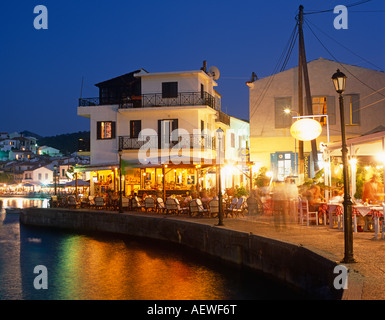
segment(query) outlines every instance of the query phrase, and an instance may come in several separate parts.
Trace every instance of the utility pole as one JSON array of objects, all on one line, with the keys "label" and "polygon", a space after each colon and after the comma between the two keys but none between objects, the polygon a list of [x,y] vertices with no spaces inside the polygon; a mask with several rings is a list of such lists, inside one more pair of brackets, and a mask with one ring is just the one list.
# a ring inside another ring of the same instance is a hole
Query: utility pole
[{"label": "utility pole", "polygon": [[[304,79],[306,98],[306,108],[308,115],[313,115],[312,100],[309,77],[308,73],[306,57],[304,40],[303,31],[303,7],[304,6],[300,5],[299,10],[299,49],[300,53],[299,58],[301,62]],[[315,139],[311,141],[312,155],[314,167],[315,172],[319,170],[317,148],[316,141]],[[298,102],[302,104],[302,97],[300,98],[301,102]],[[301,92],[302,90],[302,84],[301,85]],[[300,70],[300,65],[299,68]],[[301,82],[302,83],[302,79]]]}]

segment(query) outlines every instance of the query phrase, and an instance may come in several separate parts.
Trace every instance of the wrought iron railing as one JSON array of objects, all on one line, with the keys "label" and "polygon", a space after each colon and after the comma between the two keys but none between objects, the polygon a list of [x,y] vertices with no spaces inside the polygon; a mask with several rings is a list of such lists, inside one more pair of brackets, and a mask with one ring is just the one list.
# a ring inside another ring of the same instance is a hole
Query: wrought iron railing
[{"label": "wrought iron railing", "polygon": [[146,136],[146,140],[142,141],[137,138],[131,138],[128,136],[119,136],[119,149],[121,150],[140,149],[145,143],[148,148],[161,149],[167,145],[170,149],[179,143],[180,148],[185,148],[204,149],[215,150],[215,138],[208,134],[190,134],[188,135],[184,135],[178,136],[178,141],[173,141],[168,137],[167,141],[163,140],[163,142],[156,136]]},{"label": "wrought iron railing", "polygon": [[206,105],[216,110],[216,100],[212,95],[206,92],[180,92],[174,97],[168,97],[170,98],[163,97],[162,93],[144,94],[140,96],[122,99],[104,98],[79,98],[79,106],[88,106],[111,105],[119,105],[119,108],[129,108],[152,107],[177,106],[187,106]]},{"label": "wrought iron railing", "polygon": [[221,111],[218,111],[218,116],[216,120],[217,122],[221,122],[225,124],[230,126],[230,116],[225,113]]}]

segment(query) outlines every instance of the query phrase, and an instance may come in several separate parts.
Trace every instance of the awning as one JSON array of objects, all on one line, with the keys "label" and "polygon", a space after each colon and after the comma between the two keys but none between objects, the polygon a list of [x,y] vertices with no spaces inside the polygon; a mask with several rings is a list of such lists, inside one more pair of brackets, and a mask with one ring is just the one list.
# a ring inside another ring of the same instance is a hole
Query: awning
[{"label": "awning", "polygon": [[68,187],[75,187],[77,185],[79,187],[81,187],[90,186],[90,182],[89,181],[81,180],[83,179],[79,179],[76,181],[77,180],[73,180],[71,181],[66,183],[65,186]]}]

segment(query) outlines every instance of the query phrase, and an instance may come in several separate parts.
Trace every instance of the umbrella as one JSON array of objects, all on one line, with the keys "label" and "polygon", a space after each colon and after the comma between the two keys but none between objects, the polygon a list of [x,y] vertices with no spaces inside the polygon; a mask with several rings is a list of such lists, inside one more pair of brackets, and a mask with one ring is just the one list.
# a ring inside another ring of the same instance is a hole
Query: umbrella
[{"label": "umbrella", "polygon": [[23,183],[23,187],[33,187],[36,185],[29,183]]},{"label": "umbrella", "polygon": [[[90,186],[90,185],[89,181],[85,181],[85,180],[78,179],[77,182],[77,186],[79,187]],[[76,186],[76,180],[73,180],[65,184],[66,187],[72,187]]]}]

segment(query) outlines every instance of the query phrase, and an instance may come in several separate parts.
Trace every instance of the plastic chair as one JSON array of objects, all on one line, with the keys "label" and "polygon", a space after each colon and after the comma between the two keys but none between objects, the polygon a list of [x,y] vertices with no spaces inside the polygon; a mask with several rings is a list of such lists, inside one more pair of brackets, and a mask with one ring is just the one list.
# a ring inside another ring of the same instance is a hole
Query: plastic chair
[{"label": "plastic chair", "polygon": [[309,207],[308,200],[302,200],[299,202],[300,210],[300,222],[302,226],[303,224],[304,219],[306,219],[306,223],[308,227],[310,225],[310,221],[314,221],[313,220],[317,223],[315,224],[318,225],[318,212],[311,212],[309,209]]},{"label": "plastic chair", "polygon": [[101,209],[99,208],[104,208],[105,204],[104,199],[101,197],[96,197],[94,198],[95,204],[95,208]]}]

